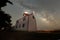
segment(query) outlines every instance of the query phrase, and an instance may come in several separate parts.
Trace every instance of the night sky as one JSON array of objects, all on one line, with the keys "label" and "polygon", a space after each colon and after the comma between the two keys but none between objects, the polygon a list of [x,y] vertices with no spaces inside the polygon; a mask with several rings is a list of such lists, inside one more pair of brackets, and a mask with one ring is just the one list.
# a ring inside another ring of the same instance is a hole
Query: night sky
[{"label": "night sky", "polygon": [[60,29],[60,0],[9,0],[14,3],[12,4],[14,5],[12,5],[8,3],[7,2],[7,6],[6,6],[1,9],[12,16],[12,20],[11,18],[13,25],[15,25],[16,21],[17,20],[23,16],[23,12],[26,11],[27,11],[31,12],[32,10],[36,13],[33,14],[35,15],[37,24],[38,30],[49,30]]}]

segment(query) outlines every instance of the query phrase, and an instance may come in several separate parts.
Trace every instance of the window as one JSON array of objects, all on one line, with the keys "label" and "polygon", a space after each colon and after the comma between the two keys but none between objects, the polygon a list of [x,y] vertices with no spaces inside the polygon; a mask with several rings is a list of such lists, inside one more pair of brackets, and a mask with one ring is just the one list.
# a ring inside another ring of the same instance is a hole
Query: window
[{"label": "window", "polygon": [[21,26],[21,24],[19,24],[19,29]]},{"label": "window", "polygon": [[18,25],[19,21],[17,21],[16,24],[16,28],[18,28]]},{"label": "window", "polygon": [[35,19],[34,15],[33,18],[34,19]]},{"label": "window", "polygon": [[23,21],[25,21],[25,17],[24,16]]},{"label": "window", "polygon": [[21,26],[24,27],[26,25],[24,24]]},{"label": "window", "polygon": [[17,24],[16,27],[17,29]]}]

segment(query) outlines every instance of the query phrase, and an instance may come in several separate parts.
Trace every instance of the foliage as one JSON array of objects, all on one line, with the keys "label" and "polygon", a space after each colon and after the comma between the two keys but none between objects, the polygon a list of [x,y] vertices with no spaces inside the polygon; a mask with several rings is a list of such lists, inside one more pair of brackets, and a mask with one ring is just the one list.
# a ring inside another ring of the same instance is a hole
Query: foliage
[{"label": "foliage", "polygon": [[2,7],[6,6],[7,1],[8,2],[11,4],[13,3],[7,0],[0,0],[0,27],[0,31],[10,31],[11,29],[11,16],[10,15],[5,13],[5,12],[1,10]]}]

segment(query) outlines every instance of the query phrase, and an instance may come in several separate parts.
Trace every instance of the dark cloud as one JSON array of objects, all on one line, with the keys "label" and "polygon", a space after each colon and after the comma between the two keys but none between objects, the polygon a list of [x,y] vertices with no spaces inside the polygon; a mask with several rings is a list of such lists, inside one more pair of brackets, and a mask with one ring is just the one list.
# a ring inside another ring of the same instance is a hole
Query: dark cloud
[{"label": "dark cloud", "polygon": [[24,7],[29,9],[40,10],[45,10],[43,9],[48,10],[49,10],[53,11],[57,9],[60,9],[60,0],[20,0],[20,4]]}]

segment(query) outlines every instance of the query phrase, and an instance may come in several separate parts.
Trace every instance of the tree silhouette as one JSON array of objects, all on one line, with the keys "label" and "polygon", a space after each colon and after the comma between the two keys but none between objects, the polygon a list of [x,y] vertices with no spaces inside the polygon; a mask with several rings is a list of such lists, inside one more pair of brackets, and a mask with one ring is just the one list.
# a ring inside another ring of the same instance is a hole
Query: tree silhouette
[{"label": "tree silhouette", "polygon": [[8,2],[11,4],[13,3],[7,0],[0,0],[0,27],[0,31],[10,31],[11,29],[11,16],[10,15],[5,13],[5,12],[1,10],[2,7],[6,6],[7,1]]}]

